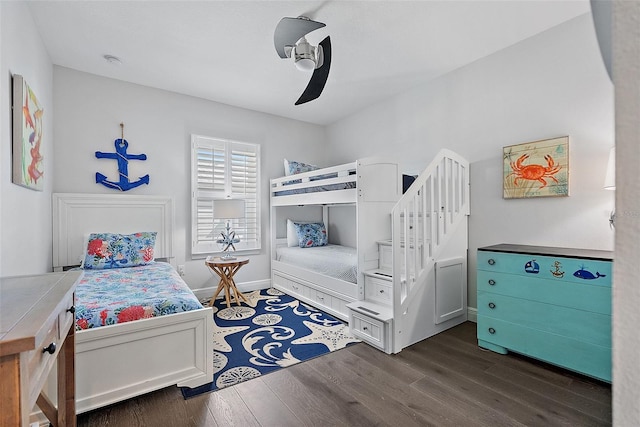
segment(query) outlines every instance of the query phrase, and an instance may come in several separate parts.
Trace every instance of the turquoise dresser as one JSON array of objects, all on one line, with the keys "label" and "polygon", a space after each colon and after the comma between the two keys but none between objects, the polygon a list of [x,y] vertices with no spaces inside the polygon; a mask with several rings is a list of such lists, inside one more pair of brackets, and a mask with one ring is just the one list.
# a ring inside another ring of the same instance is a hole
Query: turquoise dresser
[{"label": "turquoise dresser", "polygon": [[477,334],[479,346],[503,354],[512,351],[532,357],[606,381],[611,382],[611,286],[613,253],[608,251],[574,249],[502,244],[477,249],[477,297],[478,313]]}]

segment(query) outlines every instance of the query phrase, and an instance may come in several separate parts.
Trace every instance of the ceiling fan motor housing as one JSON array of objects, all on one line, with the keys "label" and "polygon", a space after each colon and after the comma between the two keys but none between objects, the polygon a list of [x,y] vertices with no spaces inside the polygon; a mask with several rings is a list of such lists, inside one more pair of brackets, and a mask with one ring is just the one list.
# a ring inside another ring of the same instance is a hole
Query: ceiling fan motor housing
[{"label": "ceiling fan motor housing", "polygon": [[316,67],[316,48],[310,45],[303,36],[297,43],[293,49],[291,53],[294,58],[296,68],[302,71],[313,71]]}]

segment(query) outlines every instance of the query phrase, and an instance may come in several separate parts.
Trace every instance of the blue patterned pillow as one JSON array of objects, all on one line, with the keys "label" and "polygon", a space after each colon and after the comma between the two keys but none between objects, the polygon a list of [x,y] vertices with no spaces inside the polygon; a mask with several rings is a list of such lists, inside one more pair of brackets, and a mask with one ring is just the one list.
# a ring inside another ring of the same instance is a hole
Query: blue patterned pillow
[{"label": "blue patterned pillow", "polygon": [[287,167],[285,170],[285,176],[293,175],[312,171],[320,169],[318,166],[307,164],[301,162],[293,161],[287,161],[285,158],[285,164]]},{"label": "blue patterned pillow", "polygon": [[126,235],[110,233],[93,233],[89,235],[83,266],[84,269],[106,269],[138,266],[154,263],[154,249],[157,232],[140,232],[135,234]]},{"label": "blue patterned pillow", "polygon": [[328,244],[327,232],[324,223],[320,222],[321,223],[294,223],[298,239],[299,247],[303,248],[320,246],[324,246]]}]

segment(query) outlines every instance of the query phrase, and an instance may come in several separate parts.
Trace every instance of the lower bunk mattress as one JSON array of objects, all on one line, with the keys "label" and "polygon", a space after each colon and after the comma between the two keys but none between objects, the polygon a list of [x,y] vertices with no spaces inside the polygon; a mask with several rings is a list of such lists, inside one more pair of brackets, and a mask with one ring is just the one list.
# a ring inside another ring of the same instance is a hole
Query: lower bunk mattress
[{"label": "lower bunk mattress", "polygon": [[299,248],[301,247],[289,247],[281,246],[276,249],[276,259],[287,264],[293,264],[299,267],[311,270],[324,275],[352,283],[357,283],[357,252],[355,248],[331,244],[325,246]]},{"label": "lower bunk mattress", "polygon": [[188,286],[169,263],[157,262],[148,265],[124,268],[96,270],[85,270],[76,288],[76,330],[94,329],[98,327],[204,308]]}]

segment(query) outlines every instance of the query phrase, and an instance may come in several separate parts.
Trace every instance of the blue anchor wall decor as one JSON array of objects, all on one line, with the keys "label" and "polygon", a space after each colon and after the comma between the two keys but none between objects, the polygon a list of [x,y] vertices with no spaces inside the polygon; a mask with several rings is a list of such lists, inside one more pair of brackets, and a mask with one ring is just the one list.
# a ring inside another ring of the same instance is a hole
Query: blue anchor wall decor
[{"label": "blue anchor wall decor", "polygon": [[96,171],[96,182],[110,188],[117,189],[121,191],[126,191],[144,184],[149,184],[149,175],[147,174],[136,181],[130,182],[128,175],[128,160],[146,160],[147,156],[143,154],[136,155],[127,153],[128,143],[124,138],[124,125],[122,122],[120,125],[122,131],[120,139],[116,139],[114,142],[116,153],[104,153],[96,150],[95,154],[96,158],[116,159],[118,163],[119,181],[117,182],[109,181],[106,176]]}]

